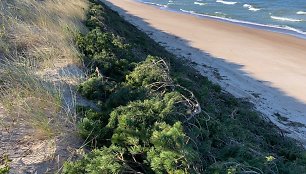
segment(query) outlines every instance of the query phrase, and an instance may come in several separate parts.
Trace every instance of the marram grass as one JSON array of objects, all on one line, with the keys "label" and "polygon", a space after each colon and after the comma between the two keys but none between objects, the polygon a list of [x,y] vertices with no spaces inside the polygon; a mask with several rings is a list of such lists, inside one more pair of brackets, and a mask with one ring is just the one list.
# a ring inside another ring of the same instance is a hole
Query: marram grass
[{"label": "marram grass", "polygon": [[[28,124],[36,129],[46,137],[57,135],[67,128],[67,124],[72,125],[75,120],[73,111],[66,108],[62,94],[64,89],[65,82],[60,78],[52,79],[53,77],[46,73],[46,70],[58,69],[72,63],[79,63],[79,55],[74,43],[74,34],[79,32],[83,33],[87,31],[82,22],[85,18],[85,12],[88,7],[88,2],[85,0],[46,0],[42,1],[28,0],[0,0],[0,74],[0,101],[8,115],[18,121]],[[53,76],[60,76],[56,74]]]}]

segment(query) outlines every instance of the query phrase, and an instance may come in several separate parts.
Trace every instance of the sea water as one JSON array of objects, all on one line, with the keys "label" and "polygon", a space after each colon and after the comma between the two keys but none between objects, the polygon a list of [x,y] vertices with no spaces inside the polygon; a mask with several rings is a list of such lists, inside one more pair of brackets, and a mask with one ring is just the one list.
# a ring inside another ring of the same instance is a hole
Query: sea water
[{"label": "sea water", "polygon": [[297,36],[306,39],[306,0],[139,0],[141,2],[157,6],[165,10],[169,10],[186,13],[203,17],[226,21],[250,27],[253,27],[268,30]]}]

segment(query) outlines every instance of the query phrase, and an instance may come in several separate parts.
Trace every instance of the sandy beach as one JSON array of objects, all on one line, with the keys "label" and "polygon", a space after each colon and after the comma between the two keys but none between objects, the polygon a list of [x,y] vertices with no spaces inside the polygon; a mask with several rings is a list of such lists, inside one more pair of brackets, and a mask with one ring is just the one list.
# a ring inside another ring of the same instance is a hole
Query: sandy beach
[{"label": "sandy beach", "polygon": [[[141,30],[147,33],[156,41],[178,56],[183,57],[195,63],[197,70],[214,82],[219,84],[223,89],[237,97],[246,98],[250,101],[255,104],[256,108],[260,111],[281,128],[290,132],[290,135],[306,144],[306,110],[306,40],[301,39],[291,36],[245,27],[225,22],[217,21],[181,13],[164,10],[154,6],[144,4],[131,0],[101,0],[103,1],[127,20],[136,26]],[[281,119],[277,113],[289,120]]]}]

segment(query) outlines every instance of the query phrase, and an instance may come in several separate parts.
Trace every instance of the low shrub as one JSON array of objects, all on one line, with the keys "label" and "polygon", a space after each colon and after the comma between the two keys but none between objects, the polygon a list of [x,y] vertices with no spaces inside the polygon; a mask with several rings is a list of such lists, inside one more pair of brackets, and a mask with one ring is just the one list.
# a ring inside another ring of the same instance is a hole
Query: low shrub
[{"label": "low shrub", "polygon": [[117,84],[114,82],[106,79],[102,77],[91,77],[86,81],[79,85],[78,90],[79,93],[87,98],[91,100],[100,100],[104,101],[116,90]]},{"label": "low shrub", "polygon": [[115,79],[119,80],[123,79],[128,72],[134,67],[133,60],[133,55],[131,54],[131,50],[128,44],[124,44],[120,38],[108,33],[101,32],[99,29],[94,29],[85,35],[81,35],[77,36],[76,41],[81,53],[83,54],[83,58],[85,65],[93,72],[97,67],[101,74],[108,77],[111,76]]},{"label": "low shrub", "polygon": [[[119,15],[103,5],[99,6],[97,2],[88,14],[88,24],[93,31],[87,36],[82,36],[80,47],[84,54],[86,61],[99,68],[108,67],[119,68],[115,70],[105,68],[109,71],[101,71],[104,78],[113,79],[116,88],[105,88],[99,79],[96,84],[95,79],[90,79],[79,87],[87,90],[83,95],[89,97],[96,92],[97,97],[93,97],[101,107],[101,111],[89,111],[82,114],[83,118],[80,124],[81,133],[84,138],[94,140],[93,147],[99,147],[78,161],[65,164],[64,173],[210,173],[218,174],[229,173],[290,173],[294,174],[306,172],[306,159],[305,150],[295,141],[283,135],[279,128],[266,120],[254,110],[251,104],[243,100],[237,99],[230,95],[201,75],[189,64],[177,58],[166,51],[141,31],[124,21]],[[127,64],[116,63],[117,60],[126,60]],[[105,54],[103,59],[94,57],[100,54]],[[157,56],[167,57],[162,59]],[[84,84],[89,85],[84,88]]]}]

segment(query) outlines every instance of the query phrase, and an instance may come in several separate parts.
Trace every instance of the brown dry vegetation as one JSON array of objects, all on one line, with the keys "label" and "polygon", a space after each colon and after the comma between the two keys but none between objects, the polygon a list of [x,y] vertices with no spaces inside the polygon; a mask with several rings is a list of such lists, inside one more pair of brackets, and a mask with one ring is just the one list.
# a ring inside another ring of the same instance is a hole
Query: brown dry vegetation
[{"label": "brown dry vegetation", "polygon": [[[33,0],[0,0],[0,102],[7,117],[0,116],[0,131],[12,129],[13,125],[25,125],[29,126],[33,129],[31,137],[43,140],[53,138],[59,135],[63,135],[69,130],[74,130],[75,114],[73,108],[75,100],[75,96],[73,89],[75,82],[80,81],[85,74],[75,65],[80,64],[78,52],[74,42],[74,35],[79,32],[83,33],[87,31],[86,27],[82,23],[85,18],[85,13],[88,7],[88,2],[85,0],[45,0],[41,1]],[[6,142],[1,142],[0,146],[4,144]],[[1,152],[0,156],[4,153],[8,152]]]}]

